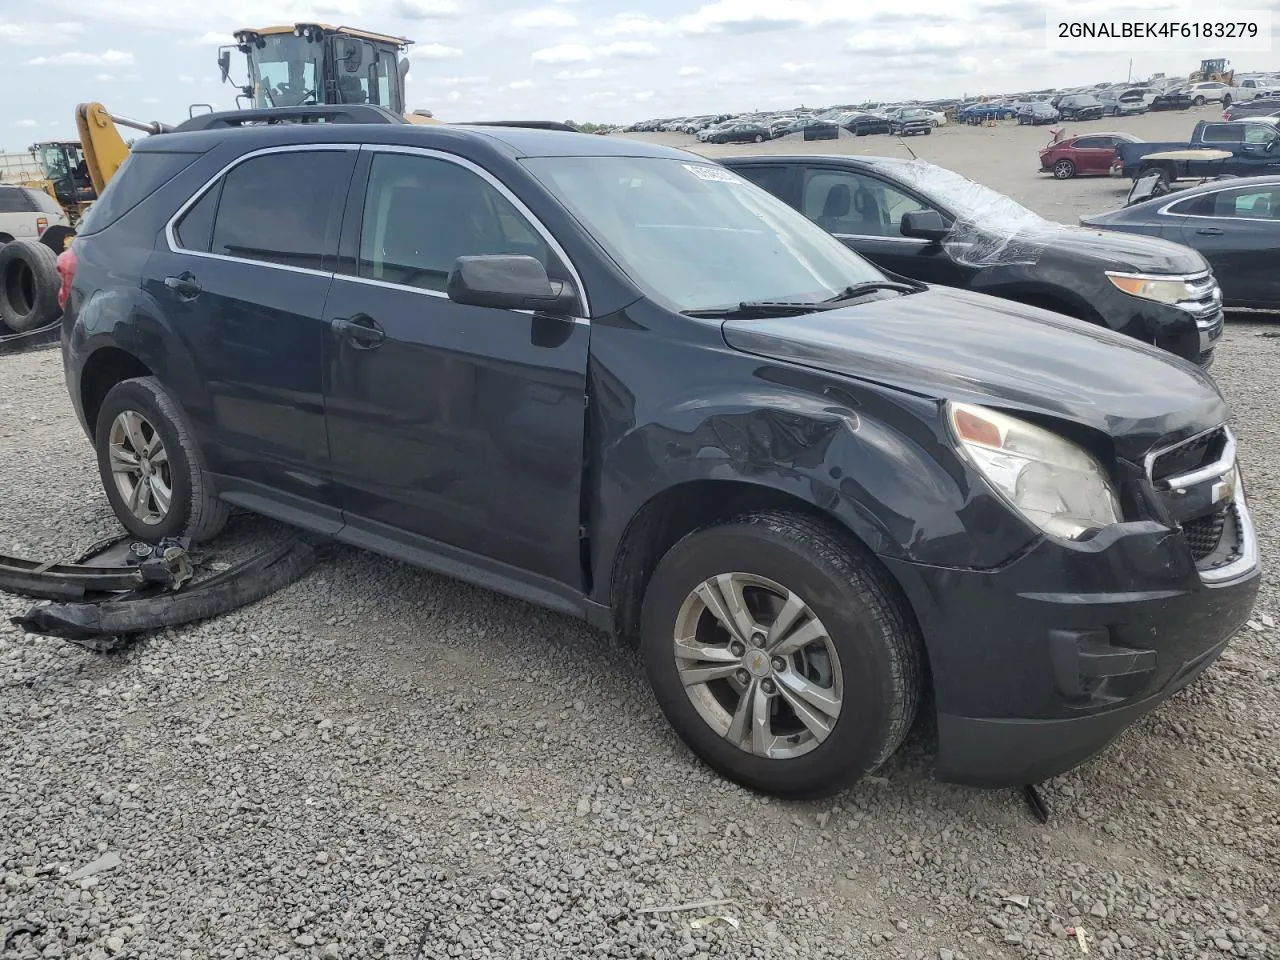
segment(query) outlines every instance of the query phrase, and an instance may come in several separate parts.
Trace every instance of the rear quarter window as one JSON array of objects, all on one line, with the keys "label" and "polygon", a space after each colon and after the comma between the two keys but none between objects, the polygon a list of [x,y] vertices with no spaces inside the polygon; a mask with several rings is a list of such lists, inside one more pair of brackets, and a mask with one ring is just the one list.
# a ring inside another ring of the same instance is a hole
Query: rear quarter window
[{"label": "rear quarter window", "polygon": [[82,221],[78,233],[85,236],[107,228],[188,167],[200,156],[195,153],[173,153],[147,150],[131,152]]},{"label": "rear quarter window", "polygon": [[14,186],[0,187],[0,213],[28,213],[37,211],[34,203],[23,188]]}]

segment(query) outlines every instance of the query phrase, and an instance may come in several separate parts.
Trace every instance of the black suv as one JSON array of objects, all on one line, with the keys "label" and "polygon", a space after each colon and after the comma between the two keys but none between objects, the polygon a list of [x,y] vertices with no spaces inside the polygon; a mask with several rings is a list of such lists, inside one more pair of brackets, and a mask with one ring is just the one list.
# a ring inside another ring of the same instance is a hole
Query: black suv
[{"label": "black suv", "polygon": [[139,141],[63,258],[66,377],[73,405],[94,444],[110,504],[134,536],[215,535],[230,503],[577,616],[639,644],[656,699],[682,737],[712,767],[751,787],[793,796],[824,794],[880,765],[898,747],[923,701],[937,705],[941,777],[985,786],[1030,783],[1081,762],[1213,661],[1252,611],[1258,560],[1223,397],[1208,375],[1149,346],[1075,320],[966,292],[892,280],[789,207],[725,168],[688,153],[627,140],[532,129],[407,125],[371,107],[346,113],[386,122],[240,124],[235,115],[211,115]]},{"label": "black suv", "polygon": [[720,162],[778,196],[882,269],[928,283],[944,284],[1002,297],[1083,319],[1155,344],[1208,368],[1224,326],[1221,291],[1207,261],[1192,248],[1163,240],[1051,223],[1003,194],[926,161],[871,157],[805,155],[724,157]]}]

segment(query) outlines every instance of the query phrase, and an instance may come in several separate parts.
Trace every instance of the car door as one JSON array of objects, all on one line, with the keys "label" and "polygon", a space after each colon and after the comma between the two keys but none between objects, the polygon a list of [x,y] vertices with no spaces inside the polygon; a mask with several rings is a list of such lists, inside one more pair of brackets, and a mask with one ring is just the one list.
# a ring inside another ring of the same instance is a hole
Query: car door
[{"label": "car door", "polygon": [[325,522],[335,530],[341,517],[328,489],[329,456],[322,390],[322,349],[326,334],[324,307],[330,288],[343,204],[358,150],[354,144],[272,148],[245,156],[200,189],[175,215],[145,270],[143,285],[176,337],[183,339],[192,368],[172,371],[198,387],[189,411],[222,494],[278,516],[282,504],[328,517]]},{"label": "car door", "polygon": [[1274,267],[1280,257],[1280,187],[1268,185],[1236,187],[1199,195],[1168,207],[1168,213],[1181,219],[1182,242],[1199,250],[1210,263],[1228,304],[1235,306],[1273,309],[1280,306],[1280,272]]},{"label": "car door", "polygon": [[798,189],[798,209],[808,218],[833,234],[849,247],[887,271],[926,282],[958,286],[965,286],[973,271],[954,262],[941,244],[902,236],[901,219],[906,212],[936,209],[902,187],[867,173],[815,162],[801,167]]},{"label": "car door", "polygon": [[1079,138],[1075,141],[1072,151],[1072,158],[1076,165],[1077,172],[1083,174],[1097,174],[1108,173],[1115,154],[1114,139],[1102,136],[1088,136]]},{"label": "car door", "polygon": [[578,320],[454,303],[444,292],[449,271],[460,255],[529,254],[544,262],[552,278],[568,281],[578,292],[583,318],[582,286],[563,252],[518,200],[490,174],[454,156],[425,150],[369,147],[364,150],[344,222],[341,268],[326,306],[325,392],[333,477],[343,507],[348,539],[410,558],[419,551],[520,570],[581,590],[579,535],[589,323]]}]

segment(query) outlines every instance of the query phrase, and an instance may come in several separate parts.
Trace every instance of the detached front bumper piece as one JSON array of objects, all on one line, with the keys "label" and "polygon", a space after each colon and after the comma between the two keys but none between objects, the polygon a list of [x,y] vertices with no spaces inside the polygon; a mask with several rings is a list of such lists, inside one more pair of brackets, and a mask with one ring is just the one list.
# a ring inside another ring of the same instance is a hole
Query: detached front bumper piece
[{"label": "detached front bumper piece", "polygon": [[[12,621],[27,632],[62,638],[101,652],[117,649],[133,636],[223,615],[267,596],[300,579],[315,565],[317,549],[306,539],[298,537],[268,549],[237,566],[180,589],[186,581],[157,588],[155,580],[129,581],[121,568],[74,567],[71,576],[92,577],[85,570],[106,570],[102,580],[94,581],[95,592],[80,594],[98,598],[40,604]],[[54,585],[44,593],[36,593],[55,566],[41,572],[19,570],[28,589],[11,591],[42,597],[65,586],[61,580],[48,581]],[[113,576],[117,583],[131,582],[127,593],[102,593],[110,581],[104,578]],[[159,558],[162,563],[181,563],[185,558],[185,550],[180,558],[168,551]],[[188,563],[185,573],[189,579],[191,571]]]}]

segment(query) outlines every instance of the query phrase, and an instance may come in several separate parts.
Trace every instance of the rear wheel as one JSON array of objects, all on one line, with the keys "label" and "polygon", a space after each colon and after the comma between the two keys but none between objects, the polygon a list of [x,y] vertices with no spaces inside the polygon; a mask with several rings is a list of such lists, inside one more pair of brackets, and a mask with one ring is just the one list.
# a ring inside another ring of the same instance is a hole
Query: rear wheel
[{"label": "rear wheel", "polygon": [[1192,100],[1192,105],[1198,107],[1202,106],[1206,103],[1206,99],[1203,95],[1198,95]]},{"label": "rear wheel", "polygon": [[1069,179],[1075,176],[1076,168],[1073,161],[1064,158],[1055,162],[1052,169],[1054,178],[1061,180]]},{"label": "rear wheel", "polygon": [[118,519],[131,535],[152,542],[166,537],[187,536],[197,542],[210,539],[220,532],[228,517],[228,505],[216,499],[206,475],[202,457],[180,406],[153,377],[124,380],[109,391],[98,414],[94,437],[100,476],[109,501]]},{"label": "rear wheel", "polygon": [[1232,97],[1228,94],[1223,96],[1222,104],[1224,109],[1229,108],[1232,102]]},{"label": "rear wheel", "polygon": [[756,134],[754,137],[754,143],[761,143],[763,140],[763,136],[760,134]]},{"label": "rear wheel", "polygon": [[815,797],[830,794],[876,768],[897,749],[914,720],[920,692],[921,646],[905,609],[872,559],[824,524],[786,513],[753,514],[687,535],[663,557],[647,589],[643,607],[641,647],[647,674],[659,704],[678,734],[697,755],[723,775],[753,789],[790,797]]}]

